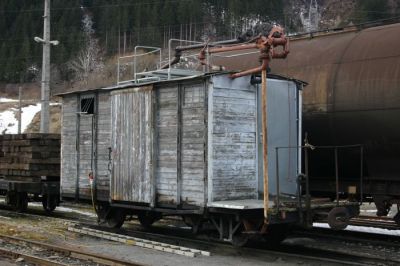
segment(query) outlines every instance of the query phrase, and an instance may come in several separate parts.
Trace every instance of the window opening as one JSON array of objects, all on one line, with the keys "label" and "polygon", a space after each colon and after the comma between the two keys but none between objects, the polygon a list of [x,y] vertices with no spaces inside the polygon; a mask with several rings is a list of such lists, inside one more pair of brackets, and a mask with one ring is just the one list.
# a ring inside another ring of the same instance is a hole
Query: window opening
[{"label": "window opening", "polygon": [[94,114],[94,97],[90,97],[82,99],[81,100],[81,113],[88,114]]}]

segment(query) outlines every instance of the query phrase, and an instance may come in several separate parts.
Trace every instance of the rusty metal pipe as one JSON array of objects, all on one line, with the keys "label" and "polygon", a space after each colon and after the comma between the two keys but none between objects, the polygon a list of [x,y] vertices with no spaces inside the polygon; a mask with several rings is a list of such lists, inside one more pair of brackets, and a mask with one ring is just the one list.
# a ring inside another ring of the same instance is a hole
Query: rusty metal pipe
[{"label": "rusty metal pipe", "polygon": [[247,44],[236,46],[230,46],[220,47],[210,48],[209,51],[210,54],[215,53],[226,52],[231,51],[235,51],[249,49],[254,49],[259,48],[257,44],[255,43],[251,43],[253,44]]},{"label": "rusty metal pipe", "polygon": [[[180,59],[182,55],[182,52],[185,51],[203,48],[206,44],[202,43],[203,44],[197,44],[185,46],[177,46],[175,49],[175,54],[173,59],[168,63],[162,66],[161,69],[168,69],[170,65],[171,66],[174,65],[180,62]],[[207,44],[210,47],[218,45],[231,44],[239,43],[239,40],[235,39],[231,39],[231,40],[220,41]]]},{"label": "rusty metal pipe", "polygon": [[[263,186],[264,194],[263,198],[264,212],[264,223],[266,226],[269,222],[268,220],[269,198],[269,187],[268,164],[268,147],[267,142],[268,144],[267,131],[267,92],[267,72],[266,68],[261,71],[262,74],[261,79],[262,83],[261,90],[262,115],[262,133],[263,155]],[[265,61],[268,67],[268,59],[263,59],[263,66]]]},{"label": "rusty metal pipe", "polygon": [[204,49],[202,49],[199,54],[198,56],[199,62],[200,60],[201,65],[208,66],[211,70],[216,71],[224,71],[225,69],[225,67],[221,65],[213,65],[209,64],[206,60],[206,54]]},{"label": "rusty metal pipe", "polygon": [[262,65],[256,68],[251,69],[236,73],[231,75],[231,78],[236,78],[252,74],[255,74],[260,72],[264,70],[267,70],[269,63],[269,58],[264,58],[262,61]]},{"label": "rusty metal pipe", "polygon": [[287,41],[287,38],[283,38],[285,37],[281,38],[273,38],[271,42],[272,45],[276,46],[280,45],[282,46],[286,45]]},{"label": "rusty metal pipe", "polygon": [[170,62],[165,64],[166,65],[161,66],[161,69],[168,69],[170,65],[171,66],[177,64],[180,60],[181,55],[179,55],[175,54],[175,56]]},{"label": "rusty metal pipe", "polygon": [[232,40],[228,40],[222,41],[214,42],[206,44],[205,43],[199,44],[190,45],[186,46],[178,46],[174,49],[177,51],[184,51],[198,49],[202,48],[206,45],[210,47],[216,46],[219,45],[234,44],[239,43],[239,40],[235,39],[230,39]]},{"label": "rusty metal pipe", "polygon": [[276,58],[282,59],[286,58],[289,53],[289,40],[286,38],[273,38],[272,41],[273,46],[283,46],[283,51],[279,52],[276,52],[273,48],[271,52],[271,57],[275,59]]},{"label": "rusty metal pipe", "polygon": [[285,51],[281,52],[274,52],[276,51],[272,52],[272,56],[270,56],[274,59],[282,59],[286,58],[289,52]]},{"label": "rusty metal pipe", "polygon": [[[258,48],[261,52],[261,56],[263,61],[261,66],[259,67],[247,70],[237,73],[231,75],[231,78],[235,78],[240,77],[247,75],[258,73],[268,68],[270,58],[286,58],[289,53],[288,46],[288,41],[282,30],[281,36],[276,38],[272,37],[272,35],[267,38],[261,35],[254,43],[241,45],[231,46],[225,47],[209,48],[207,52],[210,54],[217,53],[235,51],[250,49],[254,49]],[[205,49],[202,49],[199,54],[198,58],[202,65],[207,65],[206,58],[206,54]],[[276,46],[283,46],[283,52],[275,52],[271,48]],[[220,65],[219,67],[221,70],[222,68]],[[279,30],[282,28],[278,28]]]}]

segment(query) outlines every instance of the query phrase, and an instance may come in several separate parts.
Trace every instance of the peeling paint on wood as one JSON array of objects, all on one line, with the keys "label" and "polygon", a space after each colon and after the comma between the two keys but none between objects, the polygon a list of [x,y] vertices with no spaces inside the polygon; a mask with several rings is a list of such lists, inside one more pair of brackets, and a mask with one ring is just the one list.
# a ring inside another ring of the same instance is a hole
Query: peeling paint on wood
[{"label": "peeling paint on wood", "polygon": [[152,109],[152,87],[150,86],[140,90],[129,90],[114,92],[111,97],[112,115],[112,172],[111,195],[111,200],[144,203],[151,203],[152,197],[152,190],[151,173],[150,169],[152,154],[152,147],[153,135],[151,123]]},{"label": "peeling paint on wood", "polygon": [[[62,160],[62,194],[74,195],[76,188],[81,197],[91,198],[87,176],[89,170],[95,169],[96,188],[105,201],[110,194],[112,200],[117,201],[145,204],[155,207],[166,206],[179,208],[183,206],[206,206],[214,201],[233,200],[258,200],[258,184],[259,178],[258,163],[257,102],[257,87],[250,84],[250,77],[244,77],[233,80],[226,75],[216,75],[190,80],[182,80],[175,83],[158,83],[151,85],[114,90],[100,90],[96,92],[97,106],[93,120],[90,115],[77,114],[80,99],[78,94],[63,95]],[[110,166],[108,147],[112,147],[112,162]],[[286,88],[288,80],[278,85]],[[297,103],[293,101],[294,109]]]}]

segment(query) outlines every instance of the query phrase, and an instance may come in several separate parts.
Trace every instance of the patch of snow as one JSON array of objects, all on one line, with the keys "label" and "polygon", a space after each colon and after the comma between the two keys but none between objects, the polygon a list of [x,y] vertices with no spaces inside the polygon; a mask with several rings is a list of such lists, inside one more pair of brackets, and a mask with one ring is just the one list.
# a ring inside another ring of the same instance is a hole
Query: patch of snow
[{"label": "patch of snow", "polygon": [[[344,230],[351,231],[360,232],[377,234],[381,234],[395,236],[400,236],[400,230],[391,230],[380,228],[370,227],[358,226],[350,225]],[[314,228],[315,227],[324,228],[330,228],[328,224],[324,223],[313,223]]]},{"label": "patch of snow", "polygon": [[19,101],[15,99],[5,98],[1,98],[0,96],[0,103],[14,102],[18,102]]},{"label": "patch of snow", "polygon": [[[17,134],[18,132],[18,121],[16,117],[16,113],[19,111],[13,107],[12,109],[1,112],[0,113],[0,135],[6,128],[6,134]],[[41,105],[40,103],[35,105],[30,105],[22,108],[21,120],[21,131],[24,132],[24,131],[31,122],[36,113],[40,111],[41,109]],[[4,99],[6,98],[1,98]]]},{"label": "patch of snow", "polygon": [[371,209],[373,210],[360,210],[360,212],[372,213],[376,213],[378,211],[375,209]]},{"label": "patch of snow", "polygon": [[[96,217],[98,216],[94,213],[89,211],[82,211],[75,209],[61,206],[57,206],[56,209],[56,211],[72,213],[75,213],[91,217]],[[29,205],[33,206],[37,206],[41,207],[43,205],[40,203],[34,202],[30,202]]]},{"label": "patch of snow", "polygon": [[64,212],[71,212],[87,216],[93,217],[97,217],[97,215],[95,213],[86,211],[82,211],[65,207],[58,206],[56,209],[56,210]]}]

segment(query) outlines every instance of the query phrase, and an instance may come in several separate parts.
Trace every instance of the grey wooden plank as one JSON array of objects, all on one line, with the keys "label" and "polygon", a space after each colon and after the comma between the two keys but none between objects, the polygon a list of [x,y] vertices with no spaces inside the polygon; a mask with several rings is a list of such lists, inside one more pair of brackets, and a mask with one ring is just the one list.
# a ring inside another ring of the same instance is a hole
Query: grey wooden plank
[{"label": "grey wooden plank", "polygon": [[232,88],[218,88],[214,93],[214,97],[220,97],[236,99],[250,100],[254,101],[256,98],[256,94],[251,90],[235,90],[234,94],[232,91]]},{"label": "grey wooden plank", "polygon": [[[212,161],[212,169],[208,170],[212,177],[212,183],[209,189],[212,189],[212,200],[250,198],[257,197],[256,158],[257,147],[256,138],[256,90],[248,83],[243,82],[243,78],[232,81],[217,77],[214,81],[213,93],[211,102],[212,106],[210,114],[212,117],[213,123],[209,133],[212,137],[212,144],[209,148],[209,157]],[[229,186],[229,190],[225,189]]]},{"label": "grey wooden plank", "polygon": [[147,90],[125,92],[120,94],[117,92],[112,95],[112,127],[116,132],[113,131],[112,144],[114,157],[113,162],[114,175],[112,177],[111,195],[113,199],[128,201],[150,203],[153,197],[150,180],[151,149],[152,145],[151,129],[150,120],[152,115],[151,113],[152,91]]}]

